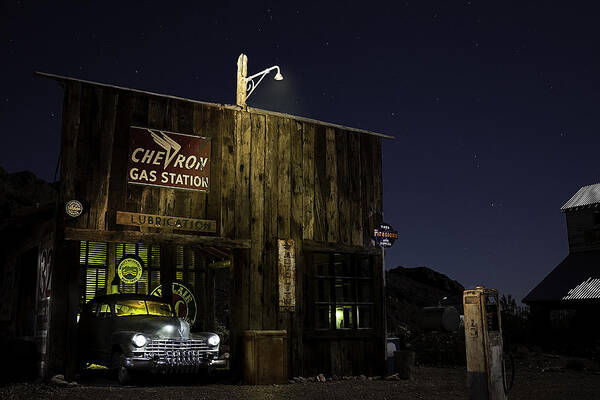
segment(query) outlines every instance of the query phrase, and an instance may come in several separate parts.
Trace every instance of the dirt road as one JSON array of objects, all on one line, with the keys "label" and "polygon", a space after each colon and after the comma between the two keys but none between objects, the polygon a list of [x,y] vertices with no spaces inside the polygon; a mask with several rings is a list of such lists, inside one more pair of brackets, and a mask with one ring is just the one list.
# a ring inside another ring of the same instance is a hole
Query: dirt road
[{"label": "dirt road", "polygon": [[[461,368],[417,368],[414,381],[350,380],[320,383],[316,382],[265,386],[251,386],[218,384],[190,385],[172,384],[145,382],[143,386],[120,387],[107,381],[90,382],[70,388],[62,388],[46,384],[15,384],[0,388],[0,399],[90,399],[97,400],[120,399],[179,399],[183,400],[202,399],[224,399],[228,400],[247,399],[253,400],[266,399],[306,400],[311,399],[336,400],[363,399],[397,399],[410,400],[415,399],[438,400],[465,399],[465,371]],[[564,370],[552,372],[542,372],[537,369],[522,369],[517,372],[513,391],[509,395],[510,400],[530,400],[534,399],[555,400],[584,400],[600,399],[600,376],[591,372]]]}]

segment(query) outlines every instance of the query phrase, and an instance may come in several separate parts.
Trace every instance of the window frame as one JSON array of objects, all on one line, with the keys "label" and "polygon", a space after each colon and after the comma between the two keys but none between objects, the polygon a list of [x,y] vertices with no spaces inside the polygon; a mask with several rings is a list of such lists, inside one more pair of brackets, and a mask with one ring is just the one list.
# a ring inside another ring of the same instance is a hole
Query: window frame
[{"label": "window frame", "polygon": [[[80,283],[82,288],[80,304],[85,304],[89,302],[97,296],[99,290],[103,290],[105,294],[109,284],[108,280],[109,266],[109,258],[110,248],[107,242],[85,241],[80,241],[79,256],[80,278]],[[90,250],[91,244],[106,246],[105,253],[104,262],[99,264],[91,263],[90,260]],[[87,299],[88,283],[88,271],[95,270],[95,289],[94,294],[91,298]],[[99,271],[102,270],[104,275],[104,285],[102,288]],[[85,245],[85,251],[82,255],[82,249]]]},{"label": "window frame", "polygon": [[[376,275],[374,269],[375,264],[374,255],[367,253],[335,252],[324,251],[311,251],[307,267],[310,271],[310,284],[312,288],[308,306],[313,312],[306,316],[311,320],[310,325],[315,333],[327,333],[368,332],[376,330],[375,315],[376,298],[375,294],[376,284]],[[352,307],[350,327],[338,327],[336,313],[340,306]],[[341,282],[351,282],[352,294],[350,300],[339,300],[337,285]],[[328,328],[319,327],[317,317],[318,308],[328,307]],[[365,327],[359,327],[359,307],[368,307],[370,314],[369,325]],[[317,289],[319,281],[325,281],[329,287],[328,299],[321,300]],[[369,301],[360,301],[359,287],[361,282],[367,282],[370,294]],[[323,256],[327,257],[327,274],[323,275],[317,270],[318,266],[324,264],[316,260]],[[350,275],[337,272],[336,265],[340,257],[346,265],[345,269],[350,271]],[[367,275],[362,274],[361,266],[364,259],[368,259]],[[348,268],[348,262],[352,263]]]}]

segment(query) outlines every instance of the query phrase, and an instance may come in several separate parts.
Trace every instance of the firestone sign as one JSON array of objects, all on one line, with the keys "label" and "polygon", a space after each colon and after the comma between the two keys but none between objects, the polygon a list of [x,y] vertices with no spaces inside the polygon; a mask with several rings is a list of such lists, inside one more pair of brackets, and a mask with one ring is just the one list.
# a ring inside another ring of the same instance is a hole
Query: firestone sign
[{"label": "firestone sign", "polygon": [[138,127],[130,127],[130,133],[128,163],[128,183],[208,192],[210,187],[210,161],[211,143],[209,138]]},{"label": "firestone sign", "polygon": [[374,228],[374,236],[375,240],[379,246],[383,248],[387,248],[391,247],[394,243],[397,238],[398,240],[398,232],[392,228],[389,224],[385,223],[381,223],[378,228]]}]

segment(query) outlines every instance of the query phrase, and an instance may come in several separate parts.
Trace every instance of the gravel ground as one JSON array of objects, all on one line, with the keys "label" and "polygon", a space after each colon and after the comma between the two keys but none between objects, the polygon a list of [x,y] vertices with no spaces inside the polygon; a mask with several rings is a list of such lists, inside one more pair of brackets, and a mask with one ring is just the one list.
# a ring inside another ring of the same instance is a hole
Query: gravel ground
[{"label": "gravel ground", "polygon": [[[184,400],[201,399],[224,399],[228,400],[245,399],[297,399],[301,400],[314,399],[338,400],[359,399],[419,399],[436,400],[465,399],[465,368],[417,368],[414,381],[368,381],[354,380],[319,383],[311,383],[259,386],[228,385],[215,383],[202,385],[178,384],[167,385],[163,382],[145,382],[143,386],[120,387],[104,379],[92,380],[72,388],[66,388],[43,384],[31,384],[21,383],[0,387],[0,399],[92,399],[96,400],[119,399],[180,399]],[[600,374],[583,371],[561,370],[550,372],[542,372],[537,369],[522,369],[517,372],[513,391],[509,395],[509,400],[530,399],[559,400],[596,399],[600,398]]]}]

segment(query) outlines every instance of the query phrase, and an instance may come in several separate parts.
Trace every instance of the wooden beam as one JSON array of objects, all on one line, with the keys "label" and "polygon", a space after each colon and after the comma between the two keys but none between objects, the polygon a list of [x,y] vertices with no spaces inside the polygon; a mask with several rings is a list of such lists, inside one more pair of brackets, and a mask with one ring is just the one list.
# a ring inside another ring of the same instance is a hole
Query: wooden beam
[{"label": "wooden beam", "polygon": [[382,249],[379,247],[372,246],[374,247],[351,246],[342,244],[330,243],[325,244],[325,243],[309,240],[303,240],[303,251],[322,252],[332,252],[349,253],[366,254],[381,255]]},{"label": "wooden beam", "polygon": [[215,246],[230,248],[250,248],[252,242],[248,239],[231,239],[213,236],[204,236],[164,233],[151,233],[131,231],[101,231],[90,229],[65,228],[65,240],[79,240],[109,242],[142,243],[151,244],[173,244],[195,246]]},{"label": "wooden beam", "polygon": [[223,260],[225,261],[221,261],[210,263],[208,265],[209,268],[217,269],[220,268],[227,268],[227,269],[231,267],[231,260]]}]

